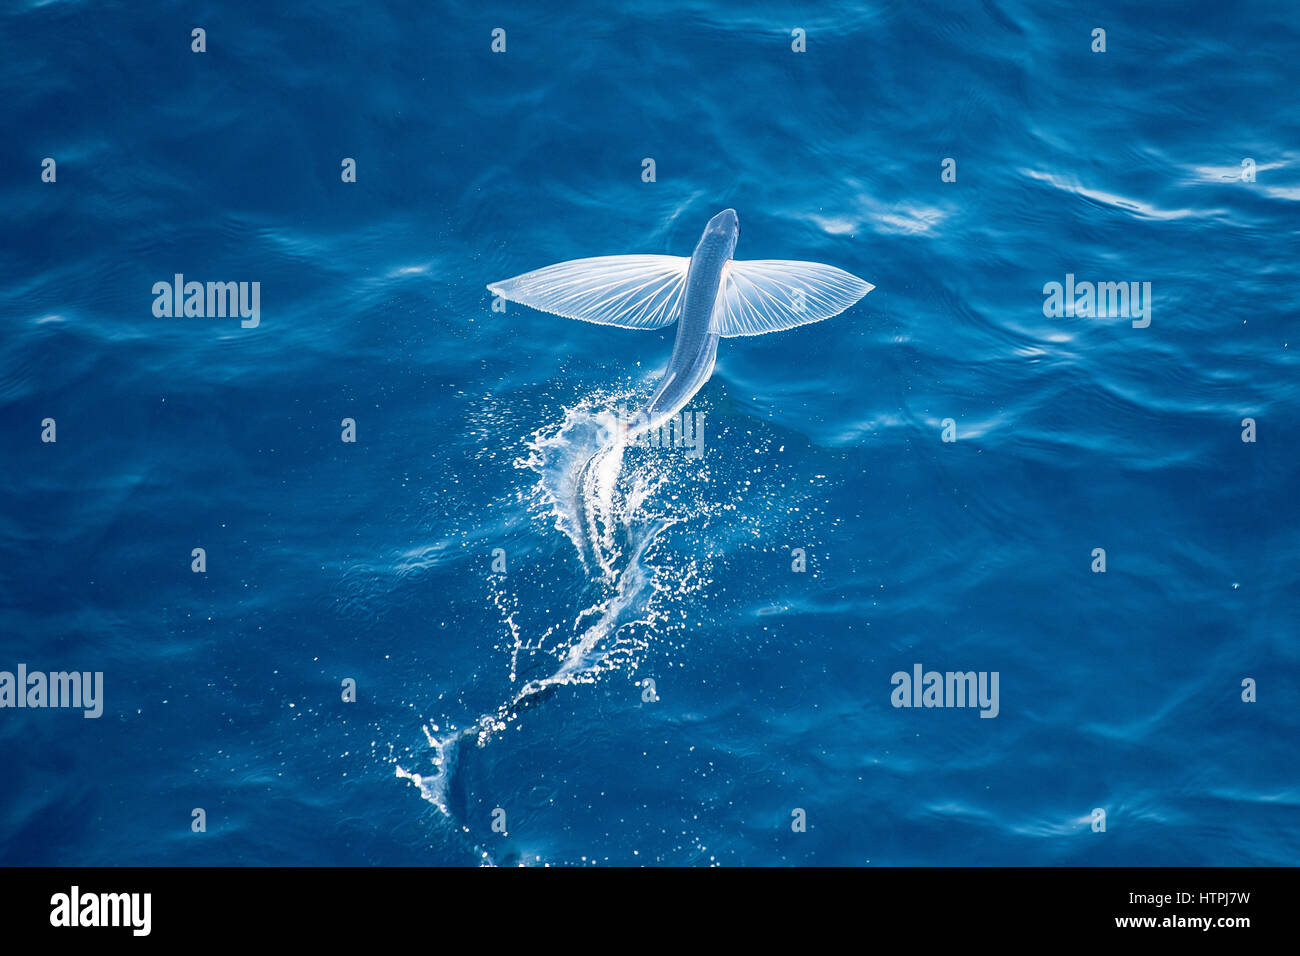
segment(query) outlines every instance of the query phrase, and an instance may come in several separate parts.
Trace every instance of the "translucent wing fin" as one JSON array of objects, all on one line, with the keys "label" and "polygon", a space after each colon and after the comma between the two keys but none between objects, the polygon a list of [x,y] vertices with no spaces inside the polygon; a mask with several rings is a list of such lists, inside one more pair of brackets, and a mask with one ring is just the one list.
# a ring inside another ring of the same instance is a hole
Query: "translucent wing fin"
[{"label": "translucent wing fin", "polygon": [[760,335],[823,320],[844,311],[873,289],[873,285],[841,269],[820,263],[780,260],[731,261],[724,266],[720,291],[710,321],[710,331],[724,337]]},{"label": "translucent wing fin", "polygon": [[542,311],[595,323],[635,329],[653,329],[672,324],[680,315],[689,258],[659,255],[625,255],[580,259],[563,262],[488,285],[489,292]]}]

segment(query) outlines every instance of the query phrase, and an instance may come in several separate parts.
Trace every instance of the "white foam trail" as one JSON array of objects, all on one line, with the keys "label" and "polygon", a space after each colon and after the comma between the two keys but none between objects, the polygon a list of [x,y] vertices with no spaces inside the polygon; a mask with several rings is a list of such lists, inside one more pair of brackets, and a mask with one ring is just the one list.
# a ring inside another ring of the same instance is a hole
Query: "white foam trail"
[{"label": "white foam trail", "polygon": [[[595,682],[600,674],[616,666],[610,655],[619,645],[619,632],[630,625],[653,626],[654,616],[647,611],[648,598],[655,588],[655,572],[642,563],[648,549],[677,518],[643,515],[646,504],[664,475],[637,473],[629,491],[621,495],[619,488],[626,446],[614,414],[600,410],[594,397],[568,410],[560,426],[539,430],[528,444],[529,454],[515,463],[538,474],[534,500],[572,542],[597,590],[597,600],[574,616],[572,641],[552,649],[559,663],[551,675],[527,682],[509,699],[468,726],[437,735],[424,727],[436,772],[425,776],[397,766],[395,774],[417,786],[423,798],[450,818],[449,789],[461,744],[469,737],[483,748],[547,690],[566,685]],[[514,638],[510,671],[514,681],[521,640],[512,614],[506,618]]]},{"label": "white foam trail", "polygon": [[423,798],[436,806],[446,815],[451,815],[446,803],[446,788],[449,777],[450,763],[453,757],[461,735],[453,734],[441,739],[434,737],[428,726],[424,725],[423,730],[430,746],[435,751],[432,761],[438,772],[432,775],[424,775],[407,771],[399,765],[396,768],[396,777],[408,780],[421,791]]}]

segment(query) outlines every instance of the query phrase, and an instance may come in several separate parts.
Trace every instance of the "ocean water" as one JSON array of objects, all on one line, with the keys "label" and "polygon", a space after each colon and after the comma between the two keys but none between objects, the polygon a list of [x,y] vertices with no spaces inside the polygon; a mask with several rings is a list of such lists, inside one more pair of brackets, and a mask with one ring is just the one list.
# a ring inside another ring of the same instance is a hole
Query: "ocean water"
[{"label": "ocean water", "polygon": [[[1300,243],[1300,115],[1294,107],[1300,7],[1286,3],[985,3],[956,4],[497,4],[9,3],[0,15],[6,253],[0,260],[0,550],[0,670],[103,672],[102,717],[67,709],[0,709],[0,860],[7,864],[718,865],[1295,864],[1300,848],[1300,568],[1296,261]],[[803,259],[838,265],[877,286],[847,313],[795,331],[721,341],[715,373],[688,408],[703,424],[704,450],[603,446],[596,423],[649,395],[671,351],[673,330],[627,331],[494,304],[485,284],[569,258],[634,253],[688,255],[707,219],[726,206],[739,212],[738,259]],[[916,667],[999,675],[996,717],[971,707],[895,707],[893,675]],[[156,316],[153,286],[185,280],[259,283],[258,318]],[[1143,315],[1047,315],[1045,285],[1150,282]]]}]

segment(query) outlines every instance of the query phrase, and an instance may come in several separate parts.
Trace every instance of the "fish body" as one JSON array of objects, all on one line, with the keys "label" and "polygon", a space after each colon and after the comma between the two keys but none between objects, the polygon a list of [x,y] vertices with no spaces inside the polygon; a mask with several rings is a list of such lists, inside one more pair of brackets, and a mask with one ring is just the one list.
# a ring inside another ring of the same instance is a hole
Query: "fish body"
[{"label": "fish body", "polygon": [[673,350],[666,370],[653,396],[637,416],[636,429],[653,430],[682,410],[712,374],[720,335],[709,328],[726,265],[732,258],[739,235],[738,219],[733,209],[726,209],[711,219],[698,241],[687,270],[681,316],[678,320]]}]

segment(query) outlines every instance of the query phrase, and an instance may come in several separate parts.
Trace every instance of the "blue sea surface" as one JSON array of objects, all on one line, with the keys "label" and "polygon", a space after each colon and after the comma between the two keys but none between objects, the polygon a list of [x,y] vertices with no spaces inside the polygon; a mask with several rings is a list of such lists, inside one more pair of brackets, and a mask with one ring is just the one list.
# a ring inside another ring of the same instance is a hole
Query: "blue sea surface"
[{"label": "blue sea surface", "polygon": [[[103,711],[0,708],[0,864],[681,865],[1294,865],[1300,857],[1300,574],[1297,254],[1300,250],[1300,7],[1293,3],[671,3],[25,3],[0,11],[5,254],[0,260],[0,670],[103,672]],[[629,331],[494,303],[486,284],[567,259],[638,253],[688,256],[709,217],[732,206],[742,223],[736,258],[814,260],[847,270],[877,287],[843,315],[787,332],[721,340],[715,372],[688,409],[704,418],[705,453],[632,446],[611,458],[591,435],[593,421],[648,397],[667,361],[675,330]],[[260,283],[259,318],[156,316],[154,284],[184,281]],[[895,673],[996,672],[997,716],[969,707],[895,707]],[[1045,285],[1072,282],[1150,283],[1149,317],[1047,315]]]}]

